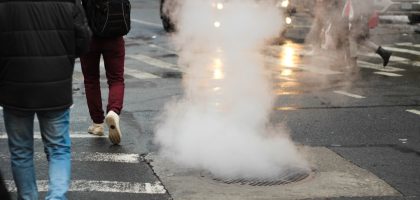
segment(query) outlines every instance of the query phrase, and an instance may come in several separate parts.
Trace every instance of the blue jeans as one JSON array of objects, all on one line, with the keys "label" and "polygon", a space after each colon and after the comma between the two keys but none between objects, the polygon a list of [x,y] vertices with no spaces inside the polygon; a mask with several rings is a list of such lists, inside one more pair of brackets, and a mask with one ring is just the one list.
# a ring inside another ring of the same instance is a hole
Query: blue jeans
[{"label": "blue jeans", "polygon": [[48,192],[46,198],[48,200],[65,200],[70,183],[71,165],[71,142],[69,132],[70,114],[69,109],[36,112],[30,111],[23,111],[4,108],[3,111],[6,130],[8,136],[9,148],[11,155],[11,163],[12,171],[17,190],[18,200],[38,200],[38,192],[37,188],[33,157],[34,152],[33,148],[34,144],[34,116],[36,114],[39,121],[40,129],[45,152],[49,163],[49,181]]}]

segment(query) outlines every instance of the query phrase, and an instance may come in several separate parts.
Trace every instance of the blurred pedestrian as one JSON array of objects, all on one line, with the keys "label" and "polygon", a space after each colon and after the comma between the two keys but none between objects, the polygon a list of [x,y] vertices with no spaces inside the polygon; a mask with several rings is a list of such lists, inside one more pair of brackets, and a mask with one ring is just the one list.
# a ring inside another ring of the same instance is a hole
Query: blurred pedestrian
[{"label": "blurred pedestrian", "polygon": [[11,199],[5,184],[4,181],[3,177],[1,173],[1,170],[0,172],[0,199],[3,200],[11,200]]},{"label": "blurred pedestrian", "polygon": [[376,53],[382,58],[383,62],[383,66],[387,66],[390,59],[392,53],[386,50],[380,46],[369,40],[369,21],[374,13],[374,2],[369,0],[346,0],[345,4],[342,11],[342,15],[348,22],[348,28],[349,32],[348,37],[348,41],[350,58],[350,62],[352,66],[357,66],[357,58],[358,46],[363,46],[367,48],[371,51]]},{"label": "blurred pedestrian", "polygon": [[86,50],[91,34],[80,2],[76,2],[72,0],[54,1],[24,0],[26,1],[2,0],[0,6],[0,104],[3,108],[3,116],[8,139],[8,144],[11,157],[11,167],[13,176],[17,189],[17,199],[22,200],[38,200],[38,195],[33,157],[34,151],[34,119],[36,114],[39,122],[40,131],[49,168],[49,184],[46,199],[64,200],[69,187],[71,167],[71,144],[69,132],[69,109],[72,104],[72,80],[75,58]]},{"label": "blurred pedestrian", "polygon": [[[100,136],[104,135],[104,121],[107,123],[109,131],[109,139],[114,144],[119,144],[121,140],[122,135],[119,123],[121,113],[123,106],[125,85],[124,80],[125,43],[123,35],[127,34],[130,29],[129,25],[130,21],[128,13],[130,12],[129,2],[121,0],[121,4],[118,4],[117,7],[112,7],[114,4],[104,4],[100,1],[90,0],[82,0],[93,35],[88,54],[81,57],[81,62],[88,108],[93,124],[88,127],[88,133]],[[100,84],[100,64],[101,54],[103,58],[109,92],[106,110],[106,117],[103,109]],[[107,20],[101,19],[108,16],[101,16],[104,12],[98,9],[110,11],[114,11],[112,24],[107,24]],[[122,10],[117,9],[122,8]]]},{"label": "blurred pedestrian", "polygon": [[312,15],[314,19],[310,30],[307,36],[306,40],[313,45],[315,50],[320,48],[330,50],[336,50],[340,47],[341,43],[341,39],[343,35],[341,19],[339,11],[340,11],[341,5],[339,0],[315,0],[314,11]]}]

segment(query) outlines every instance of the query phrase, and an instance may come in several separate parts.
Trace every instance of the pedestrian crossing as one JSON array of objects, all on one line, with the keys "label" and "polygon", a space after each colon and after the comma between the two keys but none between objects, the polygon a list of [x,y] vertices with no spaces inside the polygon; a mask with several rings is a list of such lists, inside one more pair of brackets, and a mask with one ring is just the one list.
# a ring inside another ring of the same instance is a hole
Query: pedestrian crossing
[{"label": "pedestrian crossing", "polygon": [[[117,164],[122,168],[105,170],[107,172],[98,172],[99,175],[94,179],[79,177],[77,170],[75,173],[77,178],[72,180],[70,192],[91,192],[108,193],[152,195],[159,195],[168,194],[162,183],[157,179],[144,180],[140,179],[133,180],[115,179],[109,177],[109,171],[113,171],[118,174],[118,170],[123,171],[127,169],[137,168],[139,170],[127,172],[133,176],[139,176],[142,172],[139,166],[146,162],[141,155],[137,153],[121,152],[82,152],[77,149],[73,149],[72,156],[72,161],[77,165],[85,163],[94,163],[100,166],[111,164]],[[401,43],[384,47],[399,54],[391,56],[390,66],[383,68],[377,55],[373,54],[363,54],[362,59],[358,61],[358,66],[363,69],[367,70],[374,75],[386,76],[392,78],[401,78],[407,70],[407,65],[414,67],[420,67],[420,62],[414,59],[420,55],[420,44]],[[135,53],[126,55],[126,62],[129,63],[125,68],[125,72],[128,77],[135,80],[157,80],[166,78],[158,74],[140,67],[146,65],[163,70],[167,70],[182,73],[182,68],[175,64],[175,59],[171,62],[146,54]],[[343,76],[343,71],[326,67],[314,67],[309,63],[300,63],[294,66],[284,66],[282,69],[325,76]],[[279,73],[279,68],[282,64],[277,56],[283,48],[282,46],[271,46],[266,54],[266,63],[269,69],[275,69],[272,73]],[[74,142],[92,140],[107,140],[107,136],[98,136],[89,134],[84,131],[72,131],[70,135]],[[368,96],[357,92],[342,90],[331,90],[332,93],[361,101],[368,98]],[[41,176],[37,182],[40,192],[46,192],[48,187],[48,182],[46,177]],[[91,120],[88,117],[75,115],[71,120],[74,123],[86,123]],[[312,50],[303,48],[302,51],[298,52],[298,57],[307,57],[316,56]],[[293,82],[299,81],[296,77],[276,75],[278,81]],[[42,163],[46,162],[44,152],[35,152],[34,155],[35,162]],[[17,192],[9,171],[9,176],[6,177],[6,184],[11,192]],[[3,127],[0,131],[0,144],[4,144],[2,148],[5,149],[7,141],[7,136]],[[5,164],[10,162],[10,157],[8,153],[4,152],[0,152],[0,163]],[[413,109],[406,109],[407,112],[420,116],[420,111]],[[39,143],[42,138],[39,132],[35,132],[34,137]],[[290,93],[282,91],[280,95],[288,96],[300,94],[291,92]],[[80,62],[76,62],[75,70],[81,73]],[[100,65],[104,67],[103,60]]]},{"label": "pedestrian crossing", "polygon": [[[420,44],[404,43],[395,43],[397,44],[384,46],[384,48],[395,53],[391,57],[389,65],[386,68],[381,65],[380,57],[376,54],[372,53],[362,53],[358,62],[358,67],[378,71],[372,73],[379,75],[393,77],[399,77],[404,76],[397,73],[406,71],[401,65],[407,66],[420,67],[420,62],[417,57],[420,55]],[[182,74],[183,73],[182,68],[177,65],[175,59],[171,62],[165,61],[154,56],[138,53],[126,55],[126,63],[135,63],[132,65],[126,65],[125,70],[125,74],[136,79],[143,80],[166,78],[160,73],[156,73],[139,68],[139,66],[146,65],[162,70],[167,70]],[[266,54],[265,63],[272,68],[277,68],[279,66],[321,75],[338,75],[343,74],[343,71],[331,69],[327,66],[323,67],[319,66],[315,67],[310,63],[296,65],[292,67],[288,66],[281,66],[282,62],[278,57],[281,51],[283,51],[285,47],[276,45],[277,46],[271,46],[265,49],[264,54]],[[314,51],[304,46],[296,52],[298,57],[314,57],[319,56],[314,53]],[[152,48],[166,49],[154,44]],[[80,63],[76,61],[76,70],[80,68]],[[101,67],[105,67],[103,61],[101,61]],[[144,43],[136,42],[137,44],[145,45]],[[174,53],[173,51],[168,49],[167,52]]]},{"label": "pedestrian crossing", "polygon": [[[71,185],[68,192],[96,192],[119,193],[142,194],[164,194],[167,192],[161,182],[147,183],[134,183],[130,182],[108,181],[102,181],[80,180],[72,180]],[[48,192],[48,180],[37,180],[37,186],[39,192]],[[10,180],[5,181],[6,186],[10,192],[17,192],[17,188],[15,186],[14,182]]]}]

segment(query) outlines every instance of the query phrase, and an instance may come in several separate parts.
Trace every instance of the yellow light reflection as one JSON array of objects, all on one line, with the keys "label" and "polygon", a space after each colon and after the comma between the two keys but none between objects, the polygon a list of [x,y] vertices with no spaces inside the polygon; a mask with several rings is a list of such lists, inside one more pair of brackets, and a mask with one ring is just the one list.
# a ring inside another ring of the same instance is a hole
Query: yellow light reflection
[{"label": "yellow light reflection", "polygon": [[281,63],[283,66],[290,67],[294,67],[295,65],[294,58],[295,60],[295,51],[291,46],[285,45],[283,50],[282,52],[281,59]]},{"label": "yellow light reflection", "polygon": [[297,107],[286,106],[284,107],[280,107],[274,108],[277,110],[282,111],[286,111],[297,110]]},{"label": "yellow light reflection", "polygon": [[216,4],[217,9],[222,10],[224,7],[223,3],[217,3],[217,6]]},{"label": "yellow light reflection", "polygon": [[289,3],[289,1],[287,0],[283,0],[281,4],[282,7],[284,8],[288,7]]},{"label": "yellow light reflection", "polygon": [[287,91],[281,90],[278,90],[274,91],[274,94],[280,96],[296,95],[300,94],[303,92],[295,91]]},{"label": "yellow light reflection", "polygon": [[284,69],[282,70],[280,75],[283,76],[291,76],[293,74],[293,70],[289,69]]},{"label": "yellow light reflection", "polygon": [[224,78],[223,69],[223,64],[221,59],[217,58],[215,60],[214,58],[213,65],[213,79],[219,80]]},{"label": "yellow light reflection", "polygon": [[222,25],[221,24],[219,21],[215,21],[214,24],[215,27],[218,28]]},{"label": "yellow light reflection", "polygon": [[285,20],[286,24],[290,25],[292,22],[292,21],[291,17],[286,17]]}]

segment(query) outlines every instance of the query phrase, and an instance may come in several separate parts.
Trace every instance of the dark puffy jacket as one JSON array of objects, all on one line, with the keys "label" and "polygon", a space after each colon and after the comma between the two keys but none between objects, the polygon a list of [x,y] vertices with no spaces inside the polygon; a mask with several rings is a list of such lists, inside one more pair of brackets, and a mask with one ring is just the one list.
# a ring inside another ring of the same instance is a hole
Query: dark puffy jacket
[{"label": "dark puffy jacket", "polygon": [[72,76],[76,57],[87,51],[91,34],[80,1],[76,3],[76,0],[0,0],[0,105],[7,108],[32,111],[51,110],[69,108],[72,104]]}]

